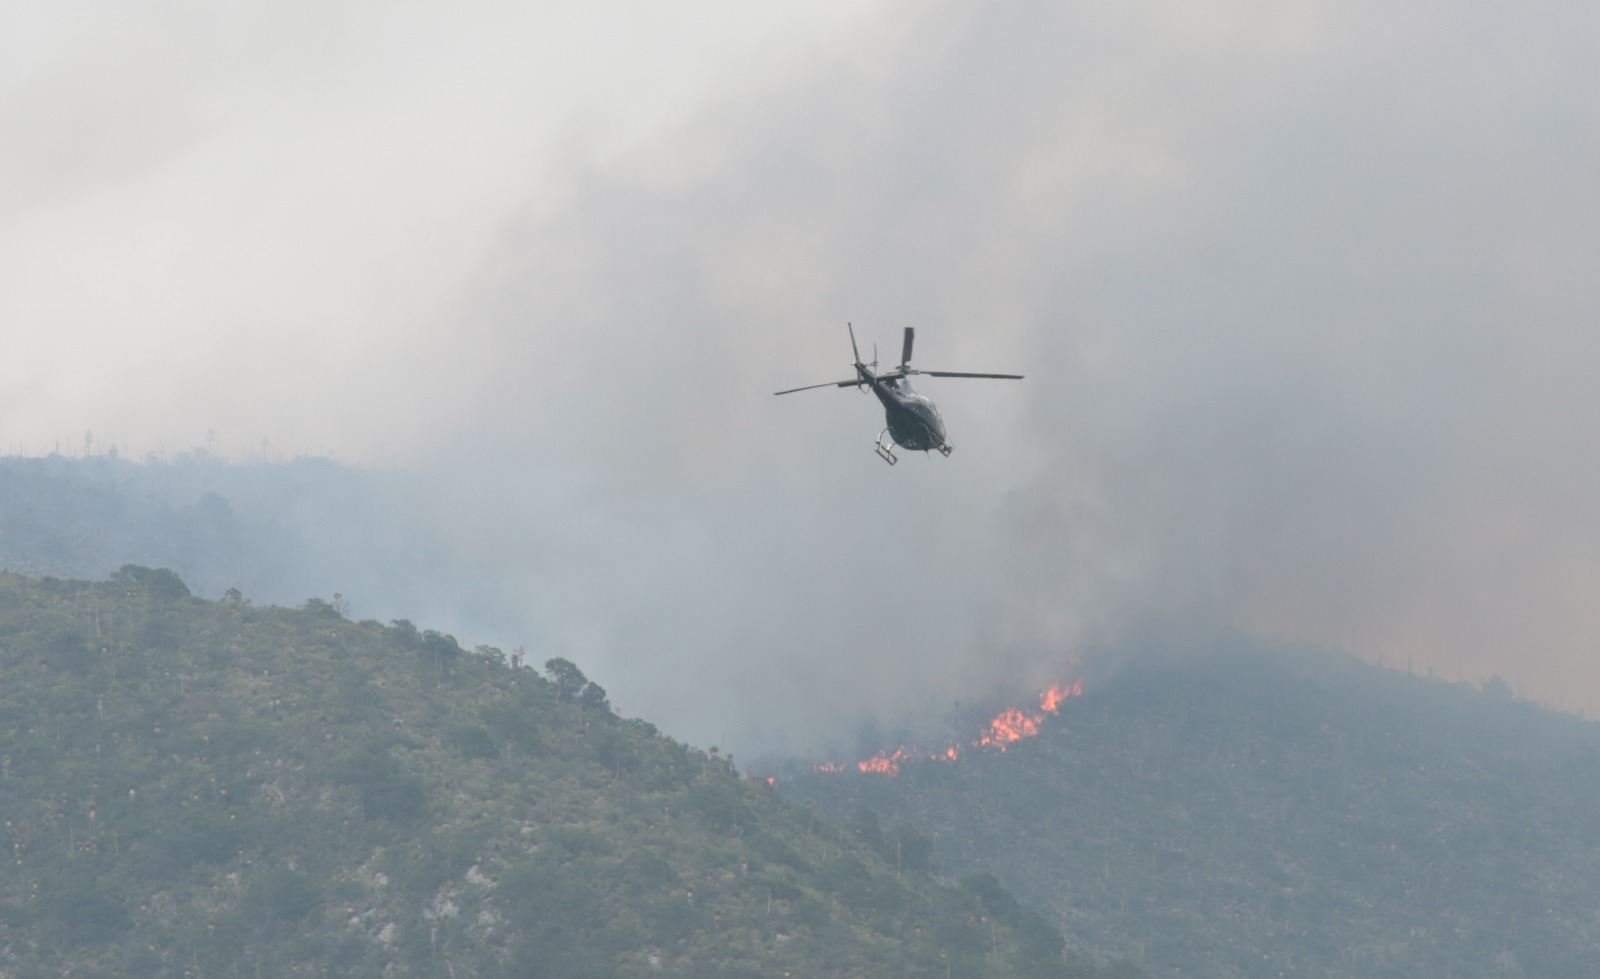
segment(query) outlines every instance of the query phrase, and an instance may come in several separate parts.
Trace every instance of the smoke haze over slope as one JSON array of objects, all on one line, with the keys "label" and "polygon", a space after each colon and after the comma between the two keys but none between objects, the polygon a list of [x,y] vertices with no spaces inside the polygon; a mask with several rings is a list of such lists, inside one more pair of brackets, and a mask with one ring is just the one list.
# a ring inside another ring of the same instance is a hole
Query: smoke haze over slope
[{"label": "smoke haze over slope", "polygon": [[[1052,676],[1072,654],[1139,634],[1236,628],[1475,678],[1500,672],[1522,693],[1571,707],[1600,707],[1593,584],[1600,575],[1600,473],[1591,446],[1600,242],[1594,10],[1557,2],[1511,12],[1446,5],[1145,3],[1121,6],[884,4],[781,23],[707,3],[669,19],[616,5],[579,18],[482,2],[449,14],[335,3],[328,16],[258,6],[208,20],[173,4],[131,26],[27,4],[0,87],[0,115],[30,148],[0,174],[0,312],[17,355],[0,369],[0,439],[17,451],[79,450],[84,428],[130,455],[215,440],[233,457],[311,452],[426,470],[398,512],[483,585],[441,615],[456,627],[532,634],[606,683],[619,705],[686,736],[744,746],[804,742],[868,711],[889,718],[1003,675],[1024,688]],[[916,325],[921,367],[1025,372],[1023,383],[929,380],[957,453],[884,467],[868,447],[882,420],[874,402],[848,391],[769,392],[846,375],[846,319],[889,360],[903,325]]]}]

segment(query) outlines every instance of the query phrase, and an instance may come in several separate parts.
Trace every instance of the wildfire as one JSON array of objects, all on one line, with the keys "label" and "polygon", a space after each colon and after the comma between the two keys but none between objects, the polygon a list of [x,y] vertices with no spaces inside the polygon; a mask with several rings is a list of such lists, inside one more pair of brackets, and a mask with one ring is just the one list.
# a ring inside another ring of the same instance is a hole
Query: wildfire
[{"label": "wildfire", "polygon": [[1054,684],[1040,695],[1039,711],[1026,711],[1016,708],[1008,708],[990,721],[975,744],[998,746],[1003,752],[1010,743],[1037,735],[1041,724],[1046,716],[1057,714],[1066,698],[1082,695],[1082,681],[1075,681],[1070,684]]},{"label": "wildfire", "polygon": [[[975,748],[989,746],[1005,751],[1011,743],[1038,735],[1045,717],[1058,714],[1065,699],[1083,695],[1082,681],[1054,684],[1041,694],[1037,711],[1012,708],[1004,709],[983,727],[979,736],[966,746]],[[936,761],[957,761],[963,746],[951,745],[941,753],[919,756],[901,745],[892,752],[880,751],[869,759],[854,763],[855,769],[863,773],[898,775],[902,763],[920,757]],[[828,773],[849,771],[850,765],[823,763],[811,765],[813,772]]]},{"label": "wildfire", "polygon": [[1083,690],[1082,681],[1078,680],[1070,684],[1054,684],[1041,695],[1040,704],[1041,710],[1053,715],[1058,712],[1063,701],[1070,697],[1082,696]]},{"label": "wildfire", "polygon": [[989,722],[977,744],[998,746],[1003,750],[1011,743],[1022,739],[1037,736],[1039,729],[1038,725],[1045,715],[1025,712],[1015,708],[1008,708]]},{"label": "wildfire", "polygon": [[892,754],[881,751],[869,759],[856,763],[858,770],[864,773],[898,774],[900,762],[906,760],[910,757],[905,748],[901,745]]}]

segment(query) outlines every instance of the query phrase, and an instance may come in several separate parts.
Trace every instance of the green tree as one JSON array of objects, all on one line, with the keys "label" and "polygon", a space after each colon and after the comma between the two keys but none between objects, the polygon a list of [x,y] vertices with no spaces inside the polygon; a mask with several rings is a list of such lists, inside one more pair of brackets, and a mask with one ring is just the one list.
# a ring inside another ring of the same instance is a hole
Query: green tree
[{"label": "green tree", "polygon": [[132,590],[141,591],[153,599],[167,601],[190,597],[192,592],[175,572],[164,568],[155,569],[132,564],[125,564],[111,576],[111,580]]},{"label": "green tree", "polygon": [[607,693],[603,687],[597,683],[591,681],[585,683],[577,699],[579,704],[586,708],[602,710],[609,710],[610,706],[608,700]]},{"label": "green tree", "polygon": [[564,658],[556,657],[545,661],[545,672],[556,687],[557,700],[564,702],[574,700],[589,682],[577,665]]}]

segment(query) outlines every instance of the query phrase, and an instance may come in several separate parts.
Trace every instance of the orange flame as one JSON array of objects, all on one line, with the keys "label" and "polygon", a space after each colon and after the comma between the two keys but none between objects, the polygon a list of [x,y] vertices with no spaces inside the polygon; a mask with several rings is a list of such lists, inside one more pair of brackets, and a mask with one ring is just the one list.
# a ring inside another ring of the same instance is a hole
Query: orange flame
[{"label": "orange flame", "polygon": [[1078,680],[1070,684],[1054,684],[1041,695],[1040,702],[1041,709],[1047,713],[1054,714],[1058,712],[1063,701],[1070,697],[1081,696],[1083,692],[1082,680]]},{"label": "orange flame", "polygon": [[897,747],[892,754],[882,751],[865,761],[857,762],[858,771],[894,775],[899,773],[899,763],[908,759],[907,750],[903,747]]},{"label": "orange flame", "polygon": [[[1065,699],[1083,695],[1083,686],[1080,680],[1069,683],[1056,683],[1040,694],[1038,711],[1027,711],[1017,708],[1008,708],[997,715],[983,727],[979,737],[969,743],[970,747],[993,746],[1004,752],[1013,742],[1037,736],[1045,716],[1058,714]],[[917,757],[903,745],[890,752],[883,749],[865,761],[856,762],[854,768],[863,773],[898,775],[901,763]],[[925,756],[929,760],[954,762],[960,758],[961,745],[951,745],[942,752]],[[831,773],[850,770],[848,765],[825,763],[811,764],[812,772]]]},{"label": "orange flame", "polygon": [[1015,708],[1008,708],[991,720],[976,744],[998,746],[1002,751],[1011,743],[1022,739],[1036,736],[1039,731],[1039,723],[1043,718],[1043,714],[1026,713]]}]

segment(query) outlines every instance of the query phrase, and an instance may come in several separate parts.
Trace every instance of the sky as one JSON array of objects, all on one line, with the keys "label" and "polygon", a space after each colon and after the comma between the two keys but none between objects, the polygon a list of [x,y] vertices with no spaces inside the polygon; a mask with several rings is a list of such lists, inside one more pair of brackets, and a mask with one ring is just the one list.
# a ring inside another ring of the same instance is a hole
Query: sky
[{"label": "sky", "polygon": [[[593,3],[195,3],[23,2],[0,14],[0,337],[0,448],[12,454],[211,451],[238,460],[317,454],[416,476],[427,521],[479,598],[424,610],[452,626],[576,659],[620,705],[682,736],[750,751],[822,743],[862,719],[904,726],[936,706],[1041,686],[1100,649],[1195,643],[1223,633],[1322,645],[1454,680],[1502,675],[1518,693],[1568,709],[1600,710],[1600,465],[1593,447],[1600,313],[1600,11],[1587,4],[1048,2]],[[956,452],[884,466],[870,450],[883,419],[873,399],[851,391],[770,392],[850,376],[847,321],[889,361],[905,326],[916,326],[919,367],[1027,374],[1021,383],[928,379]]]}]

